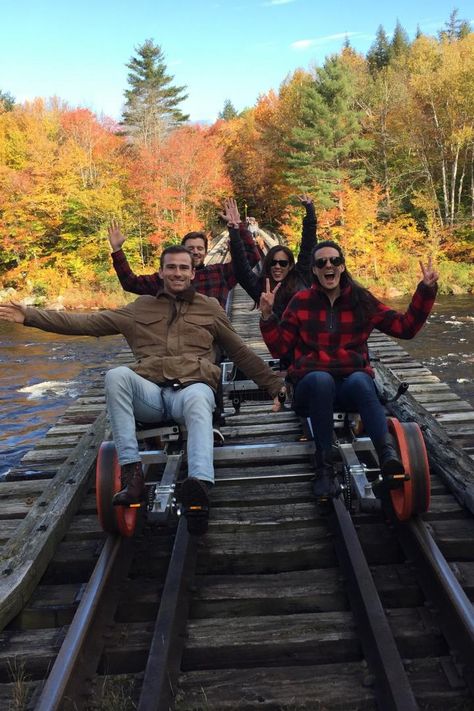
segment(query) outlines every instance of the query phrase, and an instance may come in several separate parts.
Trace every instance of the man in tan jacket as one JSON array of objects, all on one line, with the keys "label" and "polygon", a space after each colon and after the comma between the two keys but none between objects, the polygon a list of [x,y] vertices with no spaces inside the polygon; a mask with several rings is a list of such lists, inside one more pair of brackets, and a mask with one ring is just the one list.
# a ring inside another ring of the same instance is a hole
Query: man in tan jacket
[{"label": "man in tan jacket", "polygon": [[[132,366],[120,366],[107,372],[105,382],[107,406],[121,470],[122,489],[114,496],[114,505],[129,505],[143,501],[145,491],[143,471],[135,431],[135,422],[157,422],[171,418],[186,425],[187,430],[188,478],[181,487],[181,497],[185,513],[195,505],[208,512],[208,488],[214,483],[212,414],[215,407],[215,396],[220,376],[220,368],[215,363],[217,346],[225,351],[241,370],[274,398],[273,410],[279,409],[278,394],[284,386],[283,381],[255,354],[247,347],[233,329],[225,313],[216,300],[197,293],[191,285],[194,271],[191,253],[183,246],[171,246],[161,254],[159,275],[163,281],[163,288],[154,296],[142,296],[125,307],[86,315],[36,309],[16,304],[0,305],[0,319],[14,321],[32,327],[61,334],[101,336],[123,333],[136,359]],[[192,520],[189,516],[188,528]]]}]

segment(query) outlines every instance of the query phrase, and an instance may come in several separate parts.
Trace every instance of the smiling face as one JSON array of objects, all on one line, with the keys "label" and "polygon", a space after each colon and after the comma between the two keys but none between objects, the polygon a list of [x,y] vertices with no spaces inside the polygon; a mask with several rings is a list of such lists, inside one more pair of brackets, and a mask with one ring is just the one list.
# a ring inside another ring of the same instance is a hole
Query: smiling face
[{"label": "smiling face", "polygon": [[286,277],[289,272],[291,268],[289,259],[287,254],[283,250],[279,250],[274,253],[272,258],[270,262],[270,274],[273,280],[278,283],[282,281]]},{"label": "smiling face", "polygon": [[340,294],[340,278],[345,269],[345,266],[340,254],[336,248],[327,246],[320,249],[314,252],[312,269],[313,273],[317,278],[322,288],[328,295],[336,297]]},{"label": "smiling face", "polygon": [[193,258],[193,265],[195,269],[203,265],[206,254],[206,246],[204,240],[200,237],[187,238],[183,244],[191,253]]},{"label": "smiling face", "polygon": [[192,262],[192,258],[189,252],[184,251],[182,252],[165,254],[163,264],[159,271],[159,275],[163,280],[164,284],[163,287],[165,292],[171,295],[175,295],[180,293],[187,289],[190,285],[195,273]]}]

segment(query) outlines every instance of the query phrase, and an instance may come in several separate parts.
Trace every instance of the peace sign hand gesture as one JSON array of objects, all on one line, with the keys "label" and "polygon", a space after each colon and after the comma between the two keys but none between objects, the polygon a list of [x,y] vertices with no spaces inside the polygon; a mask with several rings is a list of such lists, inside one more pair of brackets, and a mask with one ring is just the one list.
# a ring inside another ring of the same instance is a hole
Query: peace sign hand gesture
[{"label": "peace sign hand gesture", "polygon": [[260,299],[259,308],[260,308],[263,320],[267,320],[271,316],[276,293],[280,287],[281,282],[277,283],[275,287],[272,292],[270,285],[270,281],[268,277],[266,280],[266,289],[262,293]]},{"label": "peace sign hand gesture", "polygon": [[432,263],[432,259],[431,255],[428,259],[428,264],[425,266],[420,260],[419,264],[423,274],[423,283],[427,286],[431,287],[435,286],[439,277],[439,273],[433,268]]}]

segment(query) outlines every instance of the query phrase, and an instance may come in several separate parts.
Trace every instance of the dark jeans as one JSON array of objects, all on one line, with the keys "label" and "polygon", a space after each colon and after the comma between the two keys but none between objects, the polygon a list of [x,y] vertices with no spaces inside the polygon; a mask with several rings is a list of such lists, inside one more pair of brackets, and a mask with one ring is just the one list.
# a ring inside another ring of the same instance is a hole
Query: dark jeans
[{"label": "dark jeans", "polygon": [[355,372],[346,377],[335,377],[325,371],[316,371],[309,373],[300,380],[295,388],[293,406],[299,416],[310,417],[317,449],[324,450],[331,449],[333,438],[333,410],[339,410],[351,412],[358,412],[361,416],[366,432],[375,444],[383,439],[387,432],[386,415],[377,395],[373,378],[366,373],[360,372]]}]

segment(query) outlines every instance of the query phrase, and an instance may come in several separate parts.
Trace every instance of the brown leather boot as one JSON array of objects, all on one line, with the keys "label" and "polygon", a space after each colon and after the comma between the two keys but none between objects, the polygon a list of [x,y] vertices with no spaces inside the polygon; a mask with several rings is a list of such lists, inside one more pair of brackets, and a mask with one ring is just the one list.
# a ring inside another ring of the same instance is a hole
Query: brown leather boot
[{"label": "brown leather boot", "polygon": [[145,482],[141,462],[128,463],[121,467],[121,483],[122,489],[113,496],[113,505],[120,505],[129,506],[133,504],[139,504],[145,500]]}]

